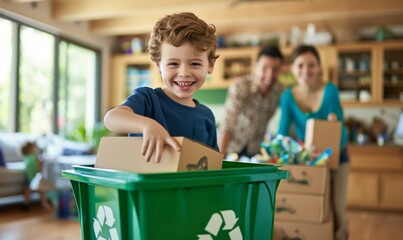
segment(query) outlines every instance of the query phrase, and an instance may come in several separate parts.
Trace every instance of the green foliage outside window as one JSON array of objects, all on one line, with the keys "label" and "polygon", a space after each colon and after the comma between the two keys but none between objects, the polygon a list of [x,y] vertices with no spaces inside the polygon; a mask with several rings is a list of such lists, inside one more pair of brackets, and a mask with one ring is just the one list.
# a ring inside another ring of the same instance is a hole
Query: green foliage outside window
[{"label": "green foliage outside window", "polygon": [[12,20],[5,20],[0,14],[0,95],[2,99],[0,106],[0,131],[14,131],[39,134],[57,133],[62,137],[72,140],[90,142],[92,131],[97,128],[97,116],[99,105],[97,98],[99,70],[97,65],[99,54],[96,50],[72,42],[66,39]]}]

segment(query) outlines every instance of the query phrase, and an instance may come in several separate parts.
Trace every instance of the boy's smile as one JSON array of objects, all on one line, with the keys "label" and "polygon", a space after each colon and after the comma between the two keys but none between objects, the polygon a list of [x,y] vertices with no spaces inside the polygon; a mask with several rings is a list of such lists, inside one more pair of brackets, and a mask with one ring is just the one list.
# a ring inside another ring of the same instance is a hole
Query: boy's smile
[{"label": "boy's smile", "polygon": [[213,68],[213,64],[210,64],[208,60],[207,52],[200,53],[196,52],[193,46],[190,42],[185,42],[178,47],[172,45],[164,42],[161,47],[161,60],[157,65],[165,85],[164,92],[175,101],[181,104],[189,106],[194,106],[193,98],[192,98],[195,93],[204,83],[207,74],[212,72]]},{"label": "boy's smile", "polygon": [[177,84],[179,88],[183,91],[191,91],[192,85],[196,82],[189,82],[179,81],[175,81],[175,84]]}]

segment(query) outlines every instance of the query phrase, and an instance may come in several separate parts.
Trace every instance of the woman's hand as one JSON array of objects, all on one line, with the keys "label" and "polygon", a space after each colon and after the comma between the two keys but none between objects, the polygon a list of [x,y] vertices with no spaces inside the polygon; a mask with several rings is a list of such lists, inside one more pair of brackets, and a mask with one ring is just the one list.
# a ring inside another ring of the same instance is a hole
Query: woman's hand
[{"label": "woman's hand", "polygon": [[329,113],[327,117],[327,120],[330,121],[337,121],[337,115],[334,113]]}]

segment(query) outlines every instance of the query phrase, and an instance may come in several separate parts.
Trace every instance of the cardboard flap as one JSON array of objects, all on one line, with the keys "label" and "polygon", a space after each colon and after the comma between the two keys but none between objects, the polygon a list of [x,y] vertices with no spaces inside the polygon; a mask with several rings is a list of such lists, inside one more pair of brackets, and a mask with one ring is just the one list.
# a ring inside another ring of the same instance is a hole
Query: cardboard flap
[{"label": "cardboard flap", "polygon": [[165,172],[188,171],[213,170],[221,169],[224,155],[214,149],[187,138],[183,137],[174,137],[177,142],[181,145],[181,150],[179,153],[169,145],[165,145],[159,164],[153,161],[154,154],[150,162],[146,162],[145,157],[141,155],[141,150],[143,142],[143,137],[102,137],[96,157],[95,167],[140,173],[152,173]]},{"label": "cardboard flap", "polygon": [[166,145],[161,157],[161,162],[157,163],[152,160],[150,162],[146,162],[145,158],[141,154],[143,138],[139,137],[103,137],[100,142],[100,143],[96,158],[95,167],[102,168],[125,171],[142,173],[163,172],[168,172],[177,171],[180,152],[175,151],[171,146]]},{"label": "cardboard flap", "polygon": [[209,147],[187,138],[183,138],[182,145],[182,149],[192,149],[189,151],[182,151],[178,169],[181,171],[196,171],[205,170],[222,169],[222,161],[224,157],[224,154],[220,153]]},{"label": "cardboard flap", "polygon": [[290,175],[290,179],[282,180],[280,183],[277,191],[285,193],[304,193],[311,194],[324,195],[329,187],[330,179],[329,168],[325,167],[321,167],[300,165],[285,165],[280,168],[289,171]]},{"label": "cardboard flap", "polygon": [[340,151],[341,131],[341,122],[337,121],[329,121],[325,120],[309,119],[306,124],[305,143],[305,147],[309,148],[313,145],[318,151],[323,152],[327,148],[332,148],[332,154],[331,154],[328,162],[328,166],[333,169],[337,169],[339,165]]}]

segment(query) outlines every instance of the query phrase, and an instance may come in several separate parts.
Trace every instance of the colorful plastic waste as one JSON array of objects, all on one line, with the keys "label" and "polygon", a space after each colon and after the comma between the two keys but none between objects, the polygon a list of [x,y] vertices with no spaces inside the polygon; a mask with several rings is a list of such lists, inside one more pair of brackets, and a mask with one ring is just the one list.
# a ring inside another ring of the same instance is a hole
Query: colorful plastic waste
[{"label": "colorful plastic waste", "polygon": [[290,137],[281,135],[273,136],[267,134],[261,144],[260,155],[254,157],[254,160],[261,163],[269,163],[278,165],[293,164],[302,164],[312,166],[322,166],[326,164],[332,151],[331,147],[327,149],[323,152],[319,152],[313,147],[309,149],[305,148],[303,142],[297,141]]}]

